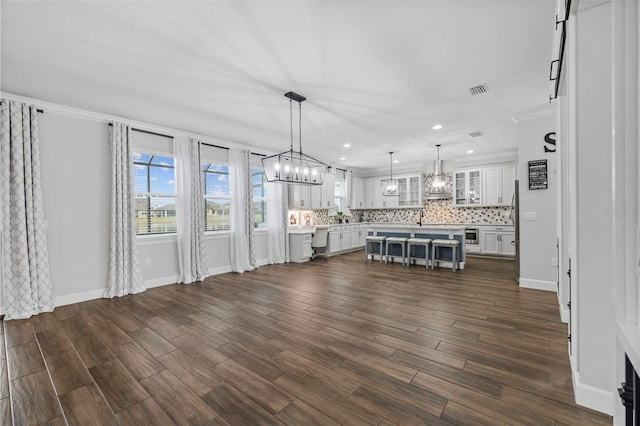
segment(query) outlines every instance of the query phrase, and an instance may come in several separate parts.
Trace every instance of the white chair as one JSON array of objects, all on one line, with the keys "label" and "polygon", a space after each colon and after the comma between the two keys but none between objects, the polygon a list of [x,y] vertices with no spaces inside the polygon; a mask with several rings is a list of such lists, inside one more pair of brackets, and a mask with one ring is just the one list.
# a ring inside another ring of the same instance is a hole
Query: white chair
[{"label": "white chair", "polygon": [[407,251],[408,252],[407,259],[407,264],[410,264],[412,259],[415,263],[415,259],[419,259],[420,257],[415,256],[415,248],[418,246],[423,246],[425,254],[425,266],[428,270],[430,262],[429,260],[430,256],[430,252],[429,247],[432,240],[428,238],[418,238],[414,237],[408,239],[407,246],[408,244]]},{"label": "white chair", "polygon": [[313,235],[311,244],[313,251],[312,260],[319,255],[323,256],[327,261],[328,257],[328,234],[329,226],[317,226]]},{"label": "white chair", "polygon": [[[394,247],[398,245],[401,249],[401,257],[402,265],[405,266],[406,256],[405,250],[406,248],[406,243],[409,238],[401,237],[388,237],[386,240],[386,251],[385,249],[386,256],[385,265],[391,259],[392,264],[395,257],[394,252]],[[408,267],[408,261],[407,264]]]}]

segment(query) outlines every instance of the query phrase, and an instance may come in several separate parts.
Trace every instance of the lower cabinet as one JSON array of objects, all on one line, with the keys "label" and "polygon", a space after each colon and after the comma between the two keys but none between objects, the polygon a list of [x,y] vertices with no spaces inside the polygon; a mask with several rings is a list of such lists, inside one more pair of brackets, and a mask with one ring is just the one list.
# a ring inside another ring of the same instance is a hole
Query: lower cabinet
[{"label": "lower cabinet", "polygon": [[300,234],[294,233],[289,234],[290,252],[290,262],[304,262],[310,260],[312,253],[312,234],[308,233]]},{"label": "lower cabinet", "polygon": [[506,231],[496,230],[485,230],[483,233],[483,254],[493,254],[500,255],[515,256],[515,233]]},{"label": "lower cabinet", "polygon": [[366,243],[367,229],[365,228],[360,228],[359,226],[351,229],[351,248],[359,248],[364,247]]},{"label": "lower cabinet", "polygon": [[336,227],[337,229],[331,226],[329,233],[329,253],[332,254],[351,249],[351,233],[349,227]]},{"label": "lower cabinet", "polygon": [[343,225],[334,225],[329,228],[329,254],[333,254],[359,248],[364,247],[366,242],[367,228],[359,225],[351,225],[345,224]]}]

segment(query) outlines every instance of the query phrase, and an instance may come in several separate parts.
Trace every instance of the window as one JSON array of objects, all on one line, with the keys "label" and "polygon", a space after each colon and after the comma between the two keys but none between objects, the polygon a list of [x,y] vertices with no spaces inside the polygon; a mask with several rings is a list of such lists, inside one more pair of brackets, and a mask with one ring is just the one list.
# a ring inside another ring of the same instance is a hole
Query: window
[{"label": "window", "polygon": [[174,158],[150,154],[134,153],[134,182],[136,231],[136,235],[175,233],[177,229],[176,214],[175,187]]},{"label": "window", "polygon": [[204,191],[205,213],[205,231],[228,231],[230,228],[230,195],[229,174],[228,165],[212,163],[203,163],[202,168],[204,175]]},{"label": "window", "polygon": [[263,170],[255,168],[251,170],[252,178],[253,216],[254,226],[257,228],[265,228],[267,227],[266,184],[266,178]]}]

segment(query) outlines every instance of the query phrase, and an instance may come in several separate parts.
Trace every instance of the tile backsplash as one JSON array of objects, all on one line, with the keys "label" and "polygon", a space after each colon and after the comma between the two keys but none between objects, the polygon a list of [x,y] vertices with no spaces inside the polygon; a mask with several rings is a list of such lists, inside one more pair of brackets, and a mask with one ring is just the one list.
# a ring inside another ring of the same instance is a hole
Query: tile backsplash
[{"label": "tile backsplash", "polygon": [[[476,224],[499,225],[511,225],[509,206],[499,207],[452,207],[452,200],[428,200],[422,209],[423,215],[422,222],[428,224]],[[394,223],[418,223],[420,216],[420,209],[416,208],[398,209],[351,210],[351,215],[345,218],[350,222],[362,222],[362,212],[367,212],[367,221],[371,222]],[[337,224],[337,217],[328,215],[328,210],[314,210],[314,224]]]}]

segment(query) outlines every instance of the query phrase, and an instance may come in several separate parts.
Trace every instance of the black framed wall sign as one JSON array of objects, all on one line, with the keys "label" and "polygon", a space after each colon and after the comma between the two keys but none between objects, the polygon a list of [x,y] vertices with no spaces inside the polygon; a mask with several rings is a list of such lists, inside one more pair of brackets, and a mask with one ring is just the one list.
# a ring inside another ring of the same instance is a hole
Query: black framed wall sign
[{"label": "black framed wall sign", "polygon": [[548,178],[547,159],[530,161],[529,160],[528,166],[529,190],[535,190],[548,189]]}]

